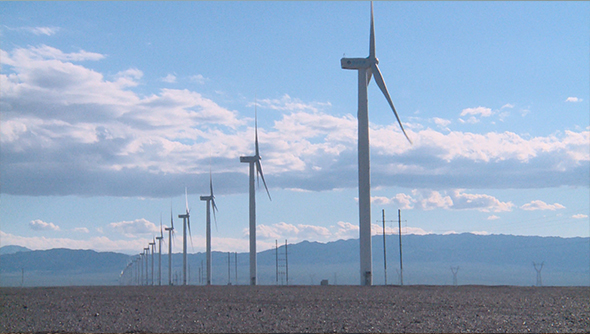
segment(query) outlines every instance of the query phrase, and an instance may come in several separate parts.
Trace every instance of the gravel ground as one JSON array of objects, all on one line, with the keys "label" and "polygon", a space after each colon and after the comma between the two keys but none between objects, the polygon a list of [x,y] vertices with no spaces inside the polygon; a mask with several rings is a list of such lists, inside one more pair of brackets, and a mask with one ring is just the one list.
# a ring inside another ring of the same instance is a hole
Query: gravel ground
[{"label": "gravel ground", "polygon": [[6,288],[0,288],[0,332],[255,332],[259,333],[272,332],[590,332],[590,289],[586,287],[567,287],[457,286],[380,286],[370,287],[348,286],[294,286],[286,287],[264,286],[253,287],[249,286],[110,287]]}]

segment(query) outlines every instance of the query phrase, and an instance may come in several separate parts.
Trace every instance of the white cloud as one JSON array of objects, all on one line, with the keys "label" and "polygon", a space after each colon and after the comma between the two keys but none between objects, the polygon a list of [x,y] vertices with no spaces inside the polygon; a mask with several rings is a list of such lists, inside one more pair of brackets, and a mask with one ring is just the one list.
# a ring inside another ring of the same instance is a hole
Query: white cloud
[{"label": "white cloud", "polygon": [[583,101],[583,100],[577,97],[569,97],[564,101],[569,102],[579,102]]},{"label": "white cloud", "polygon": [[338,221],[335,226],[330,226],[335,232],[334,236],[336,240],[341,240],[341,239],[345,240],[349,239],[358,238],[359,236],[359,226],[352,224],[348,222]]},{"label": "white cloud", "polygon": [[399,206],[400,209],[410,209],[414,208],[427,211],[436,209],[455,210],[476,210],[484,212],[500,212],[511,211],[515,205],[510,202],[503,202],[492,196],[485,194],[472,194],[466,193],[462,190],[446,191],[442,192],[424,189],[414,189],[411,196],[406,194],[401,193],[392,198],[380,197],[372,197],[372,202],[376,204],[386,205],[393,204]]},{"label": "white cloud", "polygon": [[170,83],[175,83],[177,78],[176,77],[176,76],[172,74],[168,74],[167,76],[161,79],[163,82]]},{"label": "white cloud", "polygon": [[425,190],[420,190],[416,189],[412,191],[412,193],[416,199],[415,200],[416,203],[415,208],[422,210],[426,210],[426,211],[440,208],[444,209],[448,209],[453,206],[453,202],[450,196],[444,195],[437,191]]},{"label": "white cloud", "polygon": [[[282,222],[276,224],[270,225],[261,224],[257,226],[257,238],[263,239],[288,239],[294,242],[304,240],[329,240],[331,236],[331,232],[327,228],[319,226],[300,224],[295,225]],[[244,234],[248,236],[248,229],[244,229]]]},{"label": "white cloud", "polygon": [[491,215],[489,216],[488,216],[487,220],[497,220],[501,218],[495,215]]},{"label": "white cloud", "polygon": [[88,228],[82,227],[78,227],[73,229],[74,232],[85,233],[89,233],[89,232]]},{"label": "white cloud", "polygon": [[484,212],[491,212],[489,211],[498,212],[511,211],[515,205],[510,202],[502,202],[492,196],[484,194],[469,194],[465,193],[461,190],[454,190],[450,196],[452,200],[452,208],[460,210],[471,209],[475,209]]},{"label": "white cloud", "polygon": [[452,131],[447,127],[453,122],[450,120],[444,119],[436,117],[435,117],[432,119],[439,129],[446,131]]},{"label": "white cloud", "polygon": [[506,104],[501,107],[501,109],[506,109],[506,108],[510,109],[514,108],[514,105],[513,105],[509,103]]},{"label": "white cloud", "polygon": [[461,116],[471,115],[475,116],[488,117],[492,115],[493,113],[492,109],[479,106],[481,107],[473,108],[469,108],[463,109],[460,115]]},{"label": "white cloud", "polygon": [[371,198],[371,202],[376,205],[388,205],[396,207],[399,209],[404,210],[413,209],[413,203],[415,202],[411,196],[403,193],[397,193],[394,197],[390,198],[385,197],[373,196]]},{"label": "white cloud", "polygon": [[[16,61],[24,61],[28,60],[39,61],[47,60],[70,61],[97,61],[105,58],[105,55],[101,54],[82,50],[78,52],[66,53],[56,48],[45,45],[42,45],[38,47],[31,47],[28,49],[19,49],[15,50],[11,59],[3,59],[3,61],[8,60],[12,65]],[[57,65],[57,63],[53,63],[53,65]]]},{"label": "white cloud", "polygon": [[190,81],[200,84],[204,84],[206,82],[207,78],[206,78],[202,75],[201,74],[197,74],[197,75],[190,76]]},{"label": "white cloud", "polygon": [[109,227],[125,235],[125,236],[133,238],[138,236],[138,235],[159,233],[160,231],[158,227],[153,223],[143,218],[132,221],[124,221],[112,223],[109,224]]},{"label": "white cloud", "polygon": [[558,209],[565,209],[565,206],[562,205],[558,203],[550,204],[548,204],[540,200],[534,200],[529,203],[525,204],[520,207],[521,209],[529,211],[538,210],[549,210],[554,211]]},{"label": "white cloud", "polygon": [[34,230],[37,231],[58,231],[60,230],[59,226],[56,225],[52,223],[48,223],[38,219],[29,222],[29,227]]},{"label": "white cloud", "polygon": [[25,27],[27,28],[23,28],[23,29],[32,33],[36,35],[43,35],[50,36],[55,34],[61,29],[58,27]]},{"label": "white cloud", "polygon": [[91,249],[97,251],[122,252],[127,253],[135,253],[135,251],[144,247],[151,239],[114,240],[112,240],[104,236],[94,237],[87,239],[58,238],[38,237],[25,237],[11,234],[0,231],[0,238],[5,244],[22,246],[34,250],[40,250],[56,248],[83,249]]},{"label": "white cloud", "polygon": [[577,219],[581,219],[588,218],[588,215],[582,214],[576,214],[572,216],[572,218]]},{"label": "white cloud", "polygon": [[[257,226],[257,243],[268,243],[269,245],[276,240],[283,240],[287,239],[291,244],[305,240],[311,241],[326,242],[340,240],[355,239],[359,238],[359,226],[348,222],[339,221],[334,225],[328,227],[304,224],[299,224],[295,225],[282,222],[276,224],[268,225],[261,224]],[[414,227],[405,227],[401,230],[403,234],[417,234],[422,235],[431,233],[420,228]],[[372,235],[382,235],[382,226],[377,224],[372,224]],[[398,229],[396,228],[386,227],[386,234],[398,234]],[[243,230],[244,237],[249,236],[249,228]]]},{"label": "white cloud", "polygon": [[264,108],[283,111],[289,111],[293,112],[298,111],[305,111],[318,112],[331,106],[330,103],[317,102],[309,103],[304,102],[299,99],[290,97],[287,93],[279,99],[262,99],[255,101],[258,105]]}]

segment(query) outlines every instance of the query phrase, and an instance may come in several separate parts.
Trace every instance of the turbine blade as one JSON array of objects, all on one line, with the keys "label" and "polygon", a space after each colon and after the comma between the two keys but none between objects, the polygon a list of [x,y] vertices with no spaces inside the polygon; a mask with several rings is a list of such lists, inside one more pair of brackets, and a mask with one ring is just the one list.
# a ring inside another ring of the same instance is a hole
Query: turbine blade
[{"label": "turbine blade", "polygon": [[160,228],[161,236],[163,239],[163,233],[162,218],[162,212],[160,215]]},{"label": "turbine blade", "polygon": [[171,219],[171,226],[173,232],[174,230],[173,219],[172,204],[171,205],[171,217],[170,215]]},{"label": "turbine blade", "polygon": [[186,212],[188,215],[189,211],[190,213],[188,203],[187,188],[185,186],[185,198]]},{"label": "turbine blade", "polygon": [[367,71],[367,80],[366,82],[367,86],[368,86],[371,80],[372,76],[372,70],[370,67]]},{"label": "turbine blade", "polygon": [[262,179],[264,185],[269,198],[272,202],[272,199],[269,192],[267,185],[265,181],[264,176],[263,174],[261,165],[260,160],[257,160],[256,163],[257,174],[259,174]]},{"label": "turbine blade", "polygon": [[374,28],[373,9],[373,3],[371,0],[371,17],[370,36],[370,49],[369,58],[371,59],[375,59],[375,43]]},{"label": "turbine blade", "polygon": [[258,141],[257,124],[257,116],[256,103],[255,106],[255,156],[258,157],[259,155],[259,145]]},{"label": "turbine blade", "polygon": [[403,133],[411,145],[413,143],[412,142],[405,131],[391,99],[384,81],[380,71],[376,63],[375,65],[375,62],[372,66],[372,71],[374,75],[376,84],[377,84],[386,98],[389,104],[392,109],[397,120]]},{"label": "turbine blade", "polygon": [[192,239],[192,235],[190,225],[190,217],[187,216],[187,222],[189,234],[189,236],[191,243],[191,248],[194,253],[194,248]]},{"label": "turbine blade", "polygon": [[217,208],[215,202],[213,198],[211,199],[213,215],[215,224],[216,232],[218,232],[217,222],[216,215]]},{"label": "turbine blade", "polygon": [[210,196],[212,197],[214,196],[213,191],[212,176],[210,171]]}]

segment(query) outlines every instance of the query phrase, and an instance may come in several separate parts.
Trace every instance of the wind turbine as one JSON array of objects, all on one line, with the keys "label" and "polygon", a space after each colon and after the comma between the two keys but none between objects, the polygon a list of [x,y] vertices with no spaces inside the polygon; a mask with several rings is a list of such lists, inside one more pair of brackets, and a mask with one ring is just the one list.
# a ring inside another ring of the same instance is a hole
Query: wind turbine
[{"label": "wind turbine", "polygon": [[260,161],[261,157],[259,153],[259,148],[257,130],[257,123],[256,102],[255,105],[255,156],[240,156],[240,162],[245,163],[249,163],[249,222],[250,266],[250,285],[256,285],[257,283],[256,233],[256,214],[255,193],[255,189],[254,185],[255,181],[255,173],[254,168],[256,168],[257,175],[262,178],[265,188],[270,200],[272,200],[265,181]]},{"label": "wind turbine", "polygon": [[[183,285],[187,285],[187,224],[188,226],[188,231],[190,235],[190,210],[188,206],[188,201],[187,190],[185,187],[185,197],[186,209],[185,214],[178,215],[178,217],[183,219]],[[191,243],[192,241],[192,233],[191,235]]]},{"label": "wind turbine", "polygon": [[151,264],[152,269],[151,278],[151,284],[153,287],[154,283],[154,263],[155,247],[156,241],[155,243],[155,238],[154,236],[153,240],[154,241],[148,244],[151,246],[151,251],[152,255]]},{"label": "wind turbine", "polygon": [[207,272],[207,276],[206,284],[211,285],[212,268],[211,247],[211,222],[210,215],[212,206],[214,218],[216,223],[215,211],[217,211],[217,207],[215,203],[213,191],[212,179],[211,170],[210,171],[210,196],[200,196],[200,200],[206,201],[206,252]]},{"label": "wind turbine", "polygon": [[173,217],[172,210],[172,206],[171,208],[171,212],[170,219],[171,227],[164,228],[166,229],[164,230],[168,231],[169,237],[169,241],[168,245],[169,247],[168,252],[169,262],[168,274],[169,281],[168,279],[169,285],[172,285],[172,236],[174,233]]},{"label": "wind turbine", "polygon": [[148,255],[149,257],[149,244],[148,242],[148,247],[144,248],[145,258],[145,284],[146,286],[149,285],[149,267],[148,269],[149,263]]},{"label": "wind turbine", "polygon": [[159,265],[158,270],[159,268],[158,275],[158,285],[161,285],[161,256],[162,246],[163,236],[162,219],[162,215],[160,215],[160,227],[161,227],[160,231],[161,233],[159,237],[155,237],[158,241],[158,247],[159,251],[158,262]]},{"label": "wind turbine", "polygon": [[360,244],[360,265],[361,285],[372,285],[371,220],[370,185],[370,160],[369,137],[368,105],[367,88],[372,76],[375,76],[375,81],[387,100],[407,140],[412,143],[405,131],[391,99],[378,66],[379,62],[375,54],[375,44],[373,10],[373,5],[371,1],[370,49],[368,58],[341,58],[341,67],[345,69],[358,70],[358,163],[359,167],[358,171],[359,183],[359,222]]}]

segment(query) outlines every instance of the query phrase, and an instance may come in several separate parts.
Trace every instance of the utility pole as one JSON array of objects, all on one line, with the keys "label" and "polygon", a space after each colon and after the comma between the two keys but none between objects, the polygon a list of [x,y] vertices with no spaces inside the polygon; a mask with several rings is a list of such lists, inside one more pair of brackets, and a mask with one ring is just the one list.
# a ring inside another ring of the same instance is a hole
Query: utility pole
[{"label": "utility pole", "polygon": [[235,268],[235,280],[237,286],[238,284],[238,269],[237,271],[238,267],[237,264],[238,254],[237,252],[233,253],[235,254],[235,262],[234,260]]},{"label": "utility pole", "polygon": [[[385,216],[385,211],[386,210],[382,209],[382,219],[381,221],[383,225],[383,242],[384,262],[384,282],[386,286],[387,284],[387,269],[386,250],[386,236],[385,221],[386,223]],[[389,222],[393,222],[391,221],[386,221]]]},{"label": "utility pole", "polygon": [[227,253],[228,257],[228,285],[231,285],[231,280],[230,269],[231,261],[230,252]]},{"label": "utility pole", "polygon": [[278,285],[279,270],[278,263],[278,240],[275,240],[275,251],[276,269],[276,285]]},{"label": "utility pole", "polygon": [[398,217],[399,237],[399,241],[400,261],[400,285],[403,286],[403,268],[402,249],[402,239],[401,220],[401,211],[402,210],[398,209]]},{"label": "utility pole", "polygon": [[287,242],[287,238],[285,241],[285,251],[286,269],[286,284],[288,287],[289,283],[289,279],[288,262],[288,255]]}]

